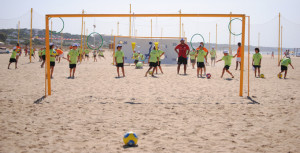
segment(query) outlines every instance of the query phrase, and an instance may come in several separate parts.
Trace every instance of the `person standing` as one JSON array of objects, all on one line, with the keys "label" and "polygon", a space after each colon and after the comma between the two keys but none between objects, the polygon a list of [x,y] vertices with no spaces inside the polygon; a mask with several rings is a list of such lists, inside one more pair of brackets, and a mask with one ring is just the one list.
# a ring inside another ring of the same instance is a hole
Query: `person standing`
[{"label": "person standing", "polygon": [[[156,74],[159,74],[157,73],[158,69],[159,68],[162,74],[163,74],[163,72],[161,66],[161,57],[166,53],[164,51],[160,50],[159,51],[159,46],[158,48],[159,60],[157,63],[157,66],[158,68],[156,68]],[[155,47],[154,48],[155,50]]]},{"label": "person standing", "polygon": [[189,56],[190,54],[190,61],[192,65],[193,70],[194,69],[195,63],[196,59],[195,61],[195,56],[196,52],[197,51],[194,50],[190,51]]},{"label": "person standing", "polygon": [[16,47],[14,47],[12,53],[12,54],[9,61],[8,68],[9,69],[11,68],[9,68],[11,64],[12,63],[14,62],[15,64],[15,69],[17,69],[17,65],[16,56],[17,52],[16,54]]},{"label": "person standing", "polygon": [[125,77],[124,64],[124,52],[120,49],[122,49],[122,45],[120,44],[119,45],[118,43],[117,50],[114,55],[115,61],[115,62],[117,69],[118,78],[120,77],[119,70],[120,66],[122,70],[123,77]]},{"label": "person standing", "polygon": [[180,67],[182,63],[184,66],[184,75],[188,74],[186,72],[187,59],[187,55],[188,55],[190,50],[188,45],[186,44],[184,39],[182,38],[181,37],[180,44],[176,46],[174,50],[175,50],[175,51],[178,55],[178,60],[177,73],[178,75],[180,71]]},{"label": "person standing", "polygon": [[18,61],[20,55],[21,57],[22,52],[21,47],[20,48],[19,43],[17,43],[16,48],[16,64]]},{"label": "person standing", "polygon": [[[68,78],[69,79],[73,79],[75,78],[74,74],[75,75],[76,66],[79,54],[79,53],[77,49],[78,46],[75,42],[72,47],[72,48],[67,55],[67,60],[69,61],[70,75]],[[72,74],[73,71],[73,76]]]},{"label": "person standing", "polygon": [[259,52],[259,48],[255,48],[255,52],[256,52],[253,56],[252,66],[255,68],[255,78],[256,76],[256,71],[258,71],[258,77],[260,77],[260,70],[261,64],[262,56]]},{"label": "person standing", "polygon": [[238,64],[239,66],[241,62],[241,44],[239,41],[238,46],[237,52],[235,56],[237,56],[236,61],[236,69],[235,70],[239,69],[238,68]]},{"label": "person standing", "polygon": [[211,67],[213,64],[213,62],[215,67],[215,60],[217,57],[216,50],[215,52],[214,48],[213,46],[211,52],[210,50],[211,60]]}]

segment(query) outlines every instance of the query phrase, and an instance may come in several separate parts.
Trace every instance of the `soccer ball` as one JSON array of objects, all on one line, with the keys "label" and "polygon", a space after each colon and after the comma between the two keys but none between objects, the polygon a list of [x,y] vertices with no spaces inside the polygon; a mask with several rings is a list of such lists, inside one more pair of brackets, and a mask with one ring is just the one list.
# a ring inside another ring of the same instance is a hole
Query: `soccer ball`
[{"label": "soccer ball", "polygon": [[277,74],[278,78],[282,78],[282,74],[278,74],[278,76]]},{"label": "soccer ball", "polygon": [[131,131],[129,132],[128,132],[124,135],[123,140],[125,145],[132,146],[138,145],[137,144],[138,140],[138,136],[133,132]]},{"label": "soccer ball", "polygon": [[149,74],[152,75],[153,73],[153,71],[149,71]]},{"label": "soccer ball", "polygon": [[143,68],[143,63],[142,62],[138,62],[136,65],[136,68],[139,69]]},{"label": "soccer ball", "polygon": [[211,74],[209,73],[206,74],[207,79],[210,79],[211,78]]},{"label": "soccer ball", "polygon": [[261,73],[260,78],[264,78],[264,74],[262,74]]}]

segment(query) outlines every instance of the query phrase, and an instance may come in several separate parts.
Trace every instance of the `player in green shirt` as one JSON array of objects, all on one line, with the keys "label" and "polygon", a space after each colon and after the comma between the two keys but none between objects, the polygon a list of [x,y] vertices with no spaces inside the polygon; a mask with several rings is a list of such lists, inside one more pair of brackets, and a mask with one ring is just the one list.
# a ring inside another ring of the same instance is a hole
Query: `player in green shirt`
[{"label": "player in green shirt", "polygon": [[189,56],[190,54],[190,61],[192,64],[192,65],[193,70],[196,62],[195,55],[196,55],[196,51],[195,50],[191,50],[193,51],[190,51]]},{"label": "player in green shirt", "polygon": [[89,52],[90,52],[88,48],[86,47],[85,46],[84,55],[85,55],[84,62],[86,57],[88,62],[89,60]]},{"label": "player in green shirt", "polygon": [[39,62],[43,61],[42,60],[42,52],[43,48],[41,48],[38,52],[39,58]]},{"label": "player in green shirt", "polygon": [[139,56],[141,60],[143,63],[144,65],[145,63],[145,55],[140,53]]},{"label": "player in green shirt", "polygon": [[256,71],[258,71],[258,77],[260,77],[260,72],[261,62],[262,56],[259,52],[259,48],[255,48],[255,52],[256,52],[253,56],[252,66],[255,68],[255,78],[256,76]]},{"label": "player in green shirt", "polygon": [[[281,64],[281,72],[277,75],[279,76],[281,76],[282,73],[285,72],[284,77],[285,80],[286,78],[288,67],[288,65],[292,65],[290,66],[294,69],[293,65],[291,64],[291,60],[289,55],[287,55],[287,56],[280,60],[280,62],[278,64],[279,67]],[[282,77],[278,77],[280,78]]]},{"label": "player in green shirt", "polygon": [[[157,62],[157,66],[158,68],[156,68],[156,74],[159,74],[157,73],[158,69],[159,68],[162,74],[163,74],[163,72],[161,66],[161,57],[166,53],[164,51],[160,50],[159,51],[159,46],[158,49],[159,61]],[[154,48],[155,50],[155,47]]]},{"label": "player in green shirt", "polygon": [[196,59],[197,57],[197,77],[199,77],[199,70],[200,72],[200,76],[202,79],[202,71],[204,71],[205,66],[204,61],[205,63],[205,58],[207,54],[202,48],[202,46],[200,43],[200,47],[198,51],[197,49]]},{"label": "player in green shirt", "polygon": [[148,61],[149,65],[150,66],[145,75],[146,78],[148,73],[153,67],[153,69],[152,74],[151,74],[153,78],[155,70],[157,69],[157,65],[159,60],[159,54],[158,50],[155,49],[155,46],[154,48],[150,53]]},{"label": "player in green shirt", "polygon": [[52,43],[50,43],[50,65],[51,79],[53,79],[53,73],[55,65],[56,56],[58,55],[55,49],[54,48],[54,44]]},{"label": "player in green shirt", "polygon": [[[74,76],[76,68],[77,61],[79,54],[79,53],[77,49],[78,46],[75,42],[72,46],[72,48],[67,55],[67,60],[69,61],[70,75],[68,78],[68,79],[72,79],[76,78]],[[73,75],[71,77],[71,75],[73,71]]]},{"label": "player in green shirt", "polygon": [[214,48],[213,46],[211,52],[210,50],[211,60],[211,67],[213,64],[212,63],[214,62],[214,67],[215,65],[215,60],[217,57],[216,50],[215,52]]},{"label": "player in green shirt", "polygon": [[101,58],[102,57],[105,59],[104,55],[103,50],[99,50],[98,55],[100,60]]},{"label": "player in green shirt", "polygon": [[44,47],[41,53],[42,55],[42,59],[43,61],[41,65],[41,68],[43,68],[46,58],[46,47]]},{"label": "player in green shirt", "polygon": [[9,70],[10,68],[9,69],[10,65],[10,64],[14,62],[15,64],[15,69],[17,69],[17,62],[16,58],[17,52],[16,51],[16,47],[14,47],[12,53],[12,54],[9,61],[8,68]]},{"label": "player in green shirt", "polygon": [[120,44],[118,44],[117,49],[117,50],[114,55],[115,61],[115,62],[117,69],[118,78],[120,77],[119,72],[119,68],[121,67],[122,69],[122,73],[124,78],[125,77],[124,64],[124,52],[120,49],[122,49],[122,45]]},{"label": "player in green shirt", "polygon": [[233,58],[237,55],[233,56],[228,55],[229,53],[230,52],[226,50],[222,53],[224,53],[224,56],[219,60],[215,62],[218,62],[224,60],[225,64],[225,65],[222,72],[221,79],[223,76],[225,71],[231,75],[232,77],[233,79],[234,77],[230,71],[229,72],[230,65],[231,67],[231,62],[232,58]]},{"label": "player in green shirt", "polygon": [[135,67],[138,62],[139,60],[139,54],[135,51],[133,51],[133,56]]}]

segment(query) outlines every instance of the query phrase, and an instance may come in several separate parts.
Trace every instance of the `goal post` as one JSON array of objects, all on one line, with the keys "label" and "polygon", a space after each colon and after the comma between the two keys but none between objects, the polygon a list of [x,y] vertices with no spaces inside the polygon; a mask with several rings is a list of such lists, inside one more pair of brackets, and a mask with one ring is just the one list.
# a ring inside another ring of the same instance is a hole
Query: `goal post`
[{"label": "goal post", "polygon": [[[241,56],[241,62],[240,81],[240,85],[239,96],[243,96],[243,86],[244,66],[244,59],[245,39],[245,19],[246,15],[244,14],[183,14],[179,13],[181,14],[46,14],[45,17],[45,23],[46,21],[45,28],[45,33],[46,59],[46,63],[47,69],[46,78],[45,93],[47,93],[47,84],[48,86],[48,95],[51,95],[51,88],[50,67],[50,61],[49,34],[49,18],[57,18],[61,17],[68,18],[73,18],[78,17],[76,18],[82,17],[80,18],[91,17],[108,17],[112,18],[117,17],[129,17],[127,18],[136,17],[175,17],[179,18],[184,17],[208,17],[213,18],[218,17],[233,18],[231,17],[238,18],[242,18],[242,35]],[[47,96],[47,94],[44,95]]]}]

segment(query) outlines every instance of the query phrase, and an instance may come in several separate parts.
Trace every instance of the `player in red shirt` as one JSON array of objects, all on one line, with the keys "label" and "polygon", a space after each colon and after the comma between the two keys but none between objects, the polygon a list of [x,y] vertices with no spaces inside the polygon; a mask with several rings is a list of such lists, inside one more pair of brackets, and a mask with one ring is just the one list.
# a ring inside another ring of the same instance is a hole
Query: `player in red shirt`
[{"label": "player in red shirt", "polygon": [[188,45],[186,44],[184,39],[182,38],[181,37],[180,44],[177,45],[174,50],[175,50],[175,51],[178,55],[178,61],[177,74],[179,74],[180,69],[180,65],[183,64],[184,64],[184,75],[186,75],[186,71],[187,59],[187,55],[189,55],[190,50]]}]

